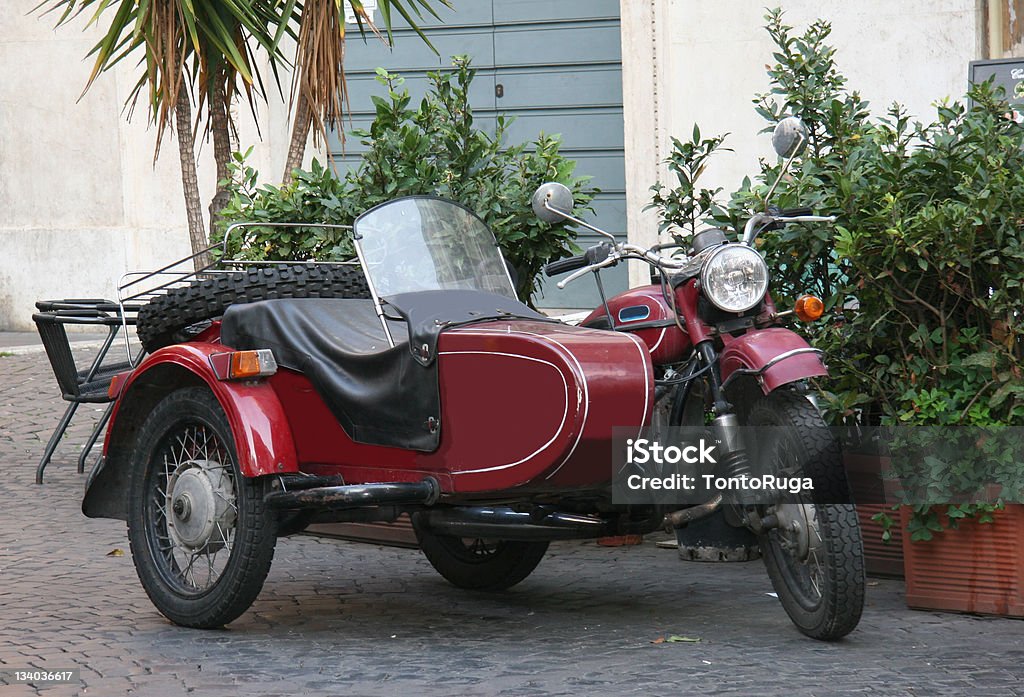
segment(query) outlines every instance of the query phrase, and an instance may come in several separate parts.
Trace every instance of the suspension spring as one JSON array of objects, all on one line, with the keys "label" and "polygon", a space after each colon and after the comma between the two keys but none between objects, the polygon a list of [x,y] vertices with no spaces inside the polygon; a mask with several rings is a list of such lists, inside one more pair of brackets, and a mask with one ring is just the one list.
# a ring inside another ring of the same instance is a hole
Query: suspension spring
[{"label": "suspension spring", "polygon": [[753,474],[750,458],[748,456],[746,450],[741,448],[728,453],[726,455],[720,464],[720,469],[727,478],[737,478],[745,475],[749,477]]}]

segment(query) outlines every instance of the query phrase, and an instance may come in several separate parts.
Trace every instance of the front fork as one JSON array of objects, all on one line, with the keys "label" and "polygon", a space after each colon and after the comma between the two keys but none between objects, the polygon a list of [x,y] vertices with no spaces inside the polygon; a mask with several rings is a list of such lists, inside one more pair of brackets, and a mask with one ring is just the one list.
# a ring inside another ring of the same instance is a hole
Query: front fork
[{"label": "front fork", "polygon": [[[749,455],[742,441],[741,424],[732,404],[726,399],[721,384],[721,378],[717,354],[711,341],[703,341],[695,347],[702,361],[690,373],[706,370],[705,383],[708,387],[713,416],[710,426],[722,457],[719,472],[724,477],[736,477],[751,473]],[[720,494],[708,502],[668,514],[665,519],[665,529],[676,529],[724,509],[727,521],[734,526],[745,526],[757,533],[765,532],[765,526],[755,507],[726,502]],[[694,380],[690,380],[681,391],[674,407],[672,423],[677,423]]]},{"label": "front fork", "polygon": [[739,418],[735,413],[733,405],[728,402],[721,385],[721,377],[718,358],[711,341],[704,341],[696,347],[705,367],[709,365],[706,382],[709,389],[714,417],[711,423],[712,432],[719,444],[719,451],[722,455],[721,474],[727,477],[735,477],[745,474],[750,474],[749,458],[742,442]]}]

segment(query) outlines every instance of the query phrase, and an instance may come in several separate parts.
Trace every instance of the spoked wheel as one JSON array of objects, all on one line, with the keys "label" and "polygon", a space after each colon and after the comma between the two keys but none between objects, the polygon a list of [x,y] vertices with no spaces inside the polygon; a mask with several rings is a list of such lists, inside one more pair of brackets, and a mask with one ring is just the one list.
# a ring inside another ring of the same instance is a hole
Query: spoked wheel
[{"label": "spoked wheel", "polygon": [[444,578],[457,587],[472,590],[497,591],[509,588],[523,580],[537,567],[547,550],[549,542],[529,542],[489,540],[438,535],[417,526],[416,532],[420,547],[429,562]]},{"label": "spoked wheel", "polygon": [[259,594],[271,564],[276,540],[273,520],[263,507],[264,482],[243,478],[238,468],[233,439],[221,407],[211,393],[201,387],[175,391],[158,404],[141,428],[133,455],[133,475],[128,524],[133,559],[142,585],[158,610],[178,625],[201,628],[219,627],[239,617]]},{"label": "spoked wheel", "polygon": [[[865,582],[862,538],[855,507],[845,503],[825,503],[785,502],[766,507],[761,517],[775,516],[778,524],[760,537],[760,545],[769,576],[781,602],[790,618],[803,633],[816,639],[833,640],[843,637],[857,626],[863,609]],[[813,477],[817,486],[821,484],[836,491],[845,490],[845,475],[838,446],[814,406],[805,397],[794,392],[778,391],[760,400],[750,412],[749,423],[754,426],[771,427],[775,436],[767,445],[767,455],[777,473]]]}]

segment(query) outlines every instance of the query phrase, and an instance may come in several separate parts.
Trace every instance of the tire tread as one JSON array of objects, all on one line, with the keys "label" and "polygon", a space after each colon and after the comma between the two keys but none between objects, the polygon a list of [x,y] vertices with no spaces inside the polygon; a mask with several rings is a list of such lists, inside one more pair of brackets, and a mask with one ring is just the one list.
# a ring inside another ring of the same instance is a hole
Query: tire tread
[{"label": "tire tread", "polygon": [[[815,454],[808,462],[820,501],[815,503],[822,535],[826,542],[826,573],[831,580],[823,591],[824,611],[814,618],[790,595],[784,577],[776,565],[766,538],[762,537],[762,554],[770,577],[784,607],[801,632],[813,638],[830,641],[839,639],[851,632],[859,623],[863,610],[866,581],[862,537],[855,504],[835,501],[849,500],[848,485],[838,443],[816,409],[804,395],[788,390],[781,390],[769,394],[759,406],[774,416],[772,420],[782,421],[796,432],[806,452]],[[758,406],[751,413],[752,423],[758,421]],[[825,493],[817,488],[824,483]]]},{"label": "tire tread", "polygon": [[182,333],[187,327],[222,316],[230,305],[273,299],[300,298],[370,298],[369,290],[361,267],[320,264],[297,263],[292,265],[255,267],[194,281],[188,285],[169,289],[165,294],[157,296],[138,310],[136,329],[140,342],[148,353],[183,340]]}]

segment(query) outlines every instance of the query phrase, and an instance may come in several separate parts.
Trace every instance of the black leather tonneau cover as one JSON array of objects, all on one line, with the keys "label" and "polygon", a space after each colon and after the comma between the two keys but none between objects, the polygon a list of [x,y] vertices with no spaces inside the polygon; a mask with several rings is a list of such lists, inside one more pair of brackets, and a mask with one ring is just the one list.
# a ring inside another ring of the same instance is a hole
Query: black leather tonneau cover
[{"label": "black leather tonneau cover", "polygon": [[280,366],[304,373],[350,437],[357,442],[424,451],[436,450],[440,437],[440,403],[436,356],[437,336],[446,328],[476,322],[513,317],[548,319],[522,304],[503,296],[477,291],[430,291],[391,297],[387,305],[389,312],[405,319],[388,322],[396,346],[390,348],[370,300],[309,298],[269,300],[230,306],[223,317],[221,332],[222,343],[236,349],[270,348]]}]

